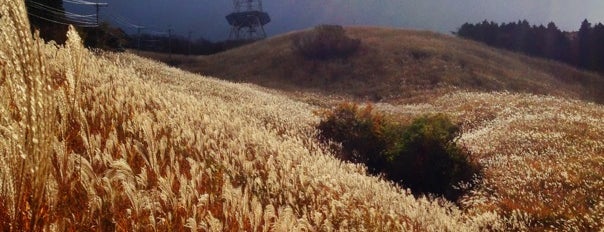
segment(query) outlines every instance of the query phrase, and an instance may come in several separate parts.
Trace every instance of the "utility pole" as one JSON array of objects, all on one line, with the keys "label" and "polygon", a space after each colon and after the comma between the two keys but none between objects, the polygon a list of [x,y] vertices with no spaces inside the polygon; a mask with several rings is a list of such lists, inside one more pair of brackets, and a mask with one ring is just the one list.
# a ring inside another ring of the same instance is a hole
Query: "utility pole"
[{"label": "utility pole", "polygon": [[100,30],[102,30],[100,23],[100,7],[107,7],[108,5],[108,3],[95,3],[96,13],[96,24],[97,30],[95,30],[95,43],[97,47],[99,47],[100,39]]},{"label": "utility pole", "polygon": [[100,7],[107,7],[108,5],[108,3],[96,3],[94,4],[96,8],[96,21],[97,27],[100,26],[100,22],[99,17]]},{"label": "utility pole", "polygon": [[172,29],[170,24],[168,31],[168,38],[169,54],[169,58],[171,61],[172,57],[172,48],[171,39]]},{"label": "utility pole", "polygon": [[194,33],[190,30],[189,29],[188,36],[188,55],[191,55],[191,47],[192,41],[191,42],[192,33]]},{"label": "utility pole", "polygon": [[139,52],[141,49],[141,30],[145,28],[145,27],[140,26],[138,27],[137,28],[137,46]]}]

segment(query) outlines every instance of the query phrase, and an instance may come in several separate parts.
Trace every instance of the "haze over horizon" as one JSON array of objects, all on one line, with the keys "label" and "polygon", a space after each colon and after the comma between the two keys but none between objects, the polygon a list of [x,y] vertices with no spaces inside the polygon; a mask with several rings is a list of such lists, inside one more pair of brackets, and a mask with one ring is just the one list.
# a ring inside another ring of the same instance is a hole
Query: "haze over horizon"
[{"label": "haze over horizon", "polygon": [[[567,31],[577,31],[582,20],[587,19],[591,22],[604,22],[604,0],[586,0],[579,3],[565,0],[489,0],[426,0],[422,1],[402,0],[334,0],[312,1],[290,0],[263,0],[264,10],[270,14],[272,21],[265,28],[269,36],[311,27],[320,24],[361,25],[383,26],[427,30],[449,33],[456,30],[465,22],[475,23],[485,20],[499,22],[510,22],[526,19],[532,24],[546,24],[552,21],[556,23],[560,29]],[[127,24],[133,24],[148,27],[147,32],[158,33],[173,29],[174,34],[185,36],[192,30],[194,38],[202,37],[210,40],[217,41],[227,39],[230,28],[224,17],[232,11],[232,1],[182,0],[173,1],[161,0],[105,0],[110,6],[101,8],[101,18],[123,28],[129,33],[135,33],[137,30]],[[94,6],[80,6],[65,2],[64,6],[69,11],[77,13],[94,13]]]}]

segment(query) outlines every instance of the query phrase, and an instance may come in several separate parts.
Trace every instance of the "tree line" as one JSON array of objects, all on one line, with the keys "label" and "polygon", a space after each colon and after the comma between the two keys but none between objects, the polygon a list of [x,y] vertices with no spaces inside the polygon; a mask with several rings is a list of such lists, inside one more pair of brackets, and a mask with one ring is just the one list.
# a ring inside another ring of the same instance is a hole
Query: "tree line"
[{"label": "tree line", "polygon": [[241,46],[254,41],[220,41],[216,42],[210,41],[202,37],[196,39],[192,39],[178,35],[156,34],[149,34],[143,33],[139,35],[130,35],[125,46],[128,48],[144,51],[190,55],[208,55],[217,53]]},{"label": "tree line", "polygon": [[530,55],[564,62],[582,68],[600,72],[604,72],[604,26],[601,22],[593,25],[587,19],[582,22],[579,30],[575,32],[566,32],[561,30],[552,22],[546,26],[542,25],[532,25],[526,20],[515,22],[498,24],[493,22],[484,21],[476,24],[466,23],[461,26],[455,34],[461,37],[481,42],[491,46],[524,53]]}]

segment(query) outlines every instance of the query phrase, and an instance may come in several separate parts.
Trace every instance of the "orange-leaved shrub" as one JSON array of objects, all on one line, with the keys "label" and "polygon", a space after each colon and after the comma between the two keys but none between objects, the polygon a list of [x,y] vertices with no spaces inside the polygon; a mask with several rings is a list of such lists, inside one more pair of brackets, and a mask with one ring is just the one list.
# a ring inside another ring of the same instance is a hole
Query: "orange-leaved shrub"
[{"label": "orange-leaved shrub", "polygon": [[384,170],[386,166],[386,157],[381,154],[388,148],[388,143],[382,133],[386,124],[383,115],[379,114],[374,114],[371,105],[361,109],[355,104],[347,103],[343,103],[334,110],[323,112],[323,119],[318,126],[320,139],[325,142],[334,141],[341,144],[340,158],[356,163],[364,163],[372,174],[378,174]]},{"label": "orange-leaved shrub", "polygon": [[331,111],[324,112],[322,121],[318,124],[319,136],[323,142],[333,141],[341,144],[341,158],[348,161],[365,164],[370,172],[374,174],[382,174],[389,179],[411,189],[414,194],[433,194],[444,197],[453,201],[457,200],[467,189],[458,188],[458,183],[471,183],[474,177],[480,175],[480,166],[472,160],[468,151],[456,143],[456,139],[460,137],[460,129],[445,114],[427,115],[415,119],[410,125],[403,125],[387,118],[382,113],[374,112],[370,105],[364,108],[350,103],[343,103]]},{"label": "orange-leaved shrub", "polygon": [[351,56],[359,49],[361,42],[359,39],[354,39],[347,36],[343,27],[339,25],[319,25],[309,32],[301,34],[293,39],[293,49],[305,58],[313,60],[326,60],[336,58],[346,58]]}]

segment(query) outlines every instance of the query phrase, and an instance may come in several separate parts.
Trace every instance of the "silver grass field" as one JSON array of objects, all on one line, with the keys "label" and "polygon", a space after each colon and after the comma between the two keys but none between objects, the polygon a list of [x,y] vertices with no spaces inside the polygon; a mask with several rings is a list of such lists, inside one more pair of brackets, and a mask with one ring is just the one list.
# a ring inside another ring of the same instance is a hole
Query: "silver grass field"
[{"label": "silver grass field", "polygon": [[0,0],[0,212],[1,231],[384,231],[484,231],[525,230],[602,231],[604,227],[604,106],[596,104],[554,97],[496,92],[492,93],[456,92],[421,104],[405,105],[377,104],[376,109],[403,118],[411,118],[425,113],[445,112],[462,124],[464,133],[460,140],[485,168],[485,177],[473,183],[478,187],[462,199],[460,206],[439,198],[415,197],[408,191],[380,178],[367,175],[363,166],[338,161],[328,148],[316,140],[315,126],[320,120],[313,112],[320,108],[250,84],[237,84],[192,74],[130,54],[94,53],[84,48],[75,30],[70,29],[66,46],[47,44],[30,32],[23,1]]}]

